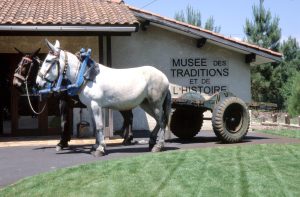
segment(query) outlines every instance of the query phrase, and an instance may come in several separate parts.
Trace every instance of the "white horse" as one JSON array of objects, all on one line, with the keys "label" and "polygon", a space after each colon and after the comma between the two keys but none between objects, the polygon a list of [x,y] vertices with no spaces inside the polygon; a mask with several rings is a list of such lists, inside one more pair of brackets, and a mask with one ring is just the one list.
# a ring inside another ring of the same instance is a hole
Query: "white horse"
[{"label": "white horse", "polygon": [[[151,133],[149,143],[149,147],[152,152],[160,152],[164,146],[164,141],[165,131],[171,108],[171,95],[169,89],[169,83],[167,78],[162,72],[155,68],[150,66],[146,66],[126,69],[114,69],[98,64],[100,72],[96,77],[94,81],[88,81],[79,94],[79,98],[82,103],[86,105],[94,120],[96,127],[96,143],[93,147],[95,150],[94,156],[101,156],[105,154],[105,144],[103,132],[102,108],[108,108],[122,111],[132,109],[139,106],[155,119],[157,123],[155,128]],[[39,87],[45,87],[46,82],[55,82],[59,74],[65,71],[65,76],[71,83],[75,83],[78,71],[80,66],[80,62],[74,54],[61,50],[59,40],[53,45],[46,40],[46,44],[50,50],[39,71],[36,82]],[[65,68],[66,62],[68,66]]]}]

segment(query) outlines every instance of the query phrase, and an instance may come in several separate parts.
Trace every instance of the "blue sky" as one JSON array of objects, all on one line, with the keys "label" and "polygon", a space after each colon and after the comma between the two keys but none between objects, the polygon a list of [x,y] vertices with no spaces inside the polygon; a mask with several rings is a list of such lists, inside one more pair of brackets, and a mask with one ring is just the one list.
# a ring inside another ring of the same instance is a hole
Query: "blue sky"
[{"label": "blue sky", "polygon": [[[125,0],[126,4],[133,6],[137,8],[141,8],[167,17],[173,18],[175,13],[176,12],[186,8],[187,4],[201,11],[202,17],[202,21],[206,21],[209,16],[213,16],[215,20],[215,24],[221,26],[221,34],[228,36],[241,38],[245,37],[243,30],[246,18],[253,20],[252,19],[252,8],[253,4],[259,5],[259,0],[189,0]],[[282,39],[284,40],[291,36],[297,38],[298,42],[300,42],[300,0],[265,0],[264,5],[266,9],[270,9],[273,17],[277,16],[281,19],[279,24],[282,30]]]}]

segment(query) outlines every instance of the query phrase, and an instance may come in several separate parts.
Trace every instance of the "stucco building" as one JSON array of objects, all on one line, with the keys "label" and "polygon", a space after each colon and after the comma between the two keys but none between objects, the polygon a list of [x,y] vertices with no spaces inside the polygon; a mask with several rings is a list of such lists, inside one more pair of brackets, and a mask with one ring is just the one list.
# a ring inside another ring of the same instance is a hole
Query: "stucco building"
[{"label": "stucco building", "polygon": [[[126,5],[123,1],[113,0],[82,0],[78,1],[66,0],[59,1],[51,0],[9,0],[0,2],[0,58],[1,78],[3,82],[1,89],[1,100],[3,104],[2,127],[1,132],[5,134],[20,135],[46,135],[59,133],[59,126],[57,101],[53,98],[49,100],[48,108],[45,113],[35,118],[28,108],[25,95],[20,95],[12,86],[11,78],[20,58],[13,47],[29,53],[41,47],[41,56],[49,52],[44,43],[45,38],[53,42],[57,39],[61,41],[61,48],[74,53],[83,47],[92,49],[92,58],[103,64],[115,68],[126,68],[144,65],[150,65],[154,66],[166,74],[171,84],[170,88],[173,97],[177,97],[186,92],[194,91],[211,94],[221,90],[226,90],[235,94],[246,102],[251,102],[250,66],[281,60],[281,54],[276,52],[240,41],[200,28]],[[153,129],[152,120],[141,110],[135,108],[133,129]],[[118,112],[106,112],[106,135],[112,135],[112,130],[121,128],[121,117]],[[72,109],[69,114],[72,114],[73,131],[80,118],[78,109]],[[81,110],[83,119],[90,120],[85,110]],[[36,100],[35,108],[41,106]]]}]

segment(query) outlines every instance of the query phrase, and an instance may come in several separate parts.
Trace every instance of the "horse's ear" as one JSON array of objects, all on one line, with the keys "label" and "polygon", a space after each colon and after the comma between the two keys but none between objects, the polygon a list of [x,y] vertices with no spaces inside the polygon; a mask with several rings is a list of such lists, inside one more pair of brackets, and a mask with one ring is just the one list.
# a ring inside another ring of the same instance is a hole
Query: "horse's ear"
[{"label": "horse's ear", "polygon": [[58,49],[60,48],[60,43],[57,39],[54,46],[57,50]]},{"label": "horse's ear", "polygon": [[29,56],[33,57],[38,56],[36,55],[40,52],[41,48],[37,49],[35,52],[31,53],[31,55]]},{"label": "horse's ear", "polygon": [[46,44],[50,51],[51,49],[52,52],[56,52],[58,50],[54,47],[56,46],[53,46],[46,38],[45,40]]},{"label": "horse's ear", "polygon": [[24,53],[15,47],[14,49],[20,54],[23,56],[25,56],[25,53]]}]

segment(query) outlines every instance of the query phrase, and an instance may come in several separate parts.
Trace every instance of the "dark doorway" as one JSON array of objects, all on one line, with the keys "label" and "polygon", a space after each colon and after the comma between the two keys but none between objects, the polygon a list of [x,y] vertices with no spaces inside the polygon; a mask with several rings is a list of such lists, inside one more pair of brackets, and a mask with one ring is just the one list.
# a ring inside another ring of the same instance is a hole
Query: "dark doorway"
[{"label": "dark doorway", "polygon": [[[60,133],[60,123],[58,102],[56,98],[49,98],[46,105],[52,107],[46,107],[44,113],[38,116],[33,113],[29,106],[27,96],[25,92],[21,93],[12,85],[12,81],[14,72],[18,64],[22,57],[18,54],[0,54],[0,78],[1,82],[0,93],[1,100],[0,107],[0,134],[4,135],[21,136],[28,136],[32,135],[36,136],[41,135],[51,135]],[[40,110],[44,106],[44,102],[39,102],[39,98],[36,96],[31,94],[29,97],[32,103],[35,110]],[[31,77],[30,80],[34,83],[35,77]],[[37,73],[38,68],[34,68],[35,70],[33,72]],[[45,55],[41,55],[42,60]]]},{"label": "dark doorway", "polygon": [[13,65],[17,65],[18,61],[19,59],[20,61],[21,56],[17,54],[0,54],[0,93],[1,97],[0,108],[0,134],[8,134],[12,133],[12,113],[11,109],[12,101],[11,102],[12,94],[12,81],[13,73],[15,66],[11,66]]}]

